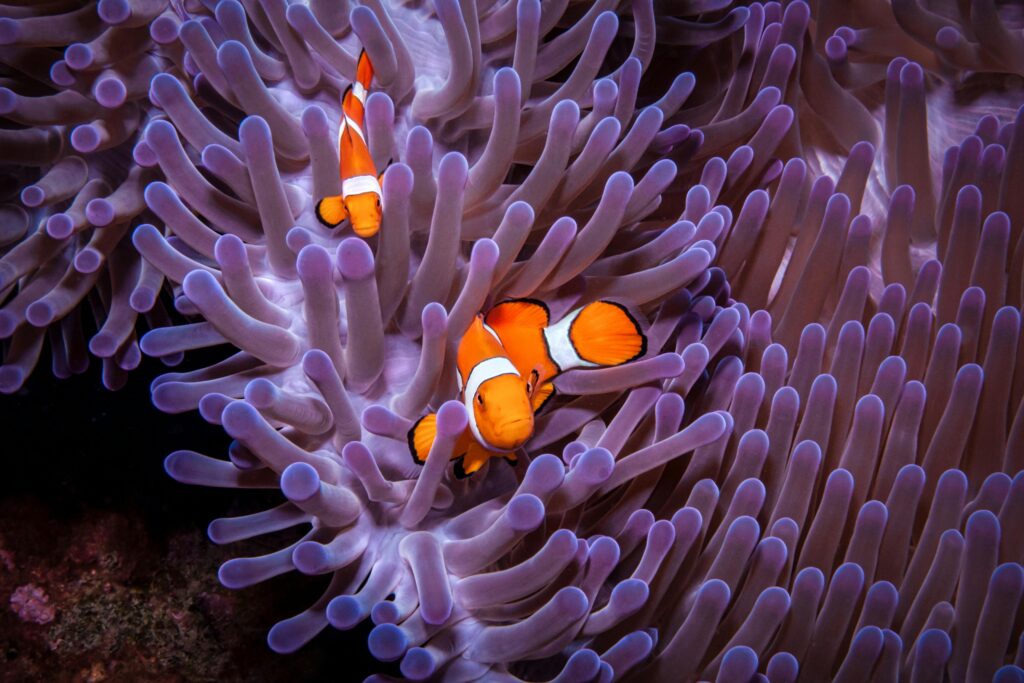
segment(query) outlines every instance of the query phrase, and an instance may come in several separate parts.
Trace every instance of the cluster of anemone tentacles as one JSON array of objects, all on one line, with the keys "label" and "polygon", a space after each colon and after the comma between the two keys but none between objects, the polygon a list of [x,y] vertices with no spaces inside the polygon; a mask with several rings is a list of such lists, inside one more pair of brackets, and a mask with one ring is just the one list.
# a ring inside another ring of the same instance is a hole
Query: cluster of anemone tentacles
[{"label": "cluster of anemone tentacles", "polygon": [[[12,0],[0,7],[0,337],[5,339],[0,391],[17,391],[48,345],[55,374],[79,373],[97,355],[107,387],[117,388],[145,352],[174,366],[187,351],[219,345],[238,349],[216,365],[157,378],[152,399],[161,411],[198,411],[235,439],[225,458],[179,450],[165,461],[170,476],[192,485],[280,489],[285,499],[274,509],[210,524],[216,544],[304,526],[300,540],[267,556],[232,559],[219,570],[222,583],[238,589],[289,571],[332,577],[320,601],[269,630],[270,647],[293,652],[328,626],[346,630],[370,618],[369,651],[413,680],[713,681],[1023,681],[1024,534],[1024,108],[1024,13],[1012,3],[923,0],[793,0],[739,5],[728,0],[434,0],[430,2],[242,0]],[[453,350],[475,314],[505,297],[539,297],[559,315],[597,298],[623,301],[648,316],[648,355],[629,366],[564,373],[515,469],[492,465],[466,481],[453,478],[448,456],[467,419],[454,387]],[[373,157],[385,172],[383,229],[368,242],[317,224],[314,201],[338,193],[338,97],[352,79],[361,46],[377,70],[364,125]],[[409,458],[405,433],[426,409],[438,409],[438,436],[423,468]]]}]

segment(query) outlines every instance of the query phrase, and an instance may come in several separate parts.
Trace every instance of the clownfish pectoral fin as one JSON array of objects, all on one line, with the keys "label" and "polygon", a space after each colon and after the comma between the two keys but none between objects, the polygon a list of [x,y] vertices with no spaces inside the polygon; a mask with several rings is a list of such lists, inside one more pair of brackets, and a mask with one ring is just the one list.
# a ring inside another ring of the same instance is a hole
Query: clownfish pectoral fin
[{"label": "clownfish pectoral fin", "polygon": [[538,413],[548,402],[555,394],[555,387],[551,381],[541,385],[535,389],[531,397],[531,403],[534,413]]},{"label": "clownfish pectoral fin", "polygon": [[[408,432],[407,439],[410,453],[416,464],[423,465],[426,461],[436,436],[436,413],[430,413],[419,419]],[[471,432],[467,429],[458,438],[455,443],[451,459],[456,460],[464,456],[472,442]]]},{"label": "clownfish pectoral fin", "polygon": [[491,309],[485,317],[485,323],[496,331],[501,336],[502,330],[513,326],[543,329],[548,326],[550,319],[550,311],[544,302],[533,299],[520,298],[502,301]]},{"label": "clownfish pectoral fin", "polygon": [[372,64],[365,50],[361,49],[357,62],[356,77],[356,81],[362,85],[364,89],[369,89],[373,78],[374,72]]},{"label": "clownfish pectoral fin", "polygon": [[461,458],[455,472],[457,478],[464,478],[469,476],[479,471],[487,462],[491,456],[491,452],[475,441],[470,443],[466,452],[465,456]]},{"label": "clownfish pectoral fin", "polygon": [[410,453],[415,463],[423,466],[436,436],[436,414],[431,413],[424,416],[417,421],[409,431],[407,437]]},{"label": "clownfish pectoral fin", "polygon": [[323,198],[316,204],[315,213],[318,220],[327,227],[332,228],[336,227],[342,223],[348,216],[341,194]]},{"label": "clownfish pectoral fin", "polygon": [[644,355],[647,350],[647,340],[637,319],[622,305],[607,301],[597,301],[583,307],[573,321],[569,330],[570,340],[577,353],[583,360],[603,366],[615,366],[634,360]]}]

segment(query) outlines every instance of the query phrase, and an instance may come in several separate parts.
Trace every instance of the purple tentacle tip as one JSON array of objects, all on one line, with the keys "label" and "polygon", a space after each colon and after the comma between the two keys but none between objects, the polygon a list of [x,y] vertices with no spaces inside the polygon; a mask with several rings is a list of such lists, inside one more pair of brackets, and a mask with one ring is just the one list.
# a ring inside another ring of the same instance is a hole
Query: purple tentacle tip
[{"label": "purple tentacle tip", "polygon": [[111,25],[116,25],[125,22],[131,15],[131,6],[128,0],[99,0],[97,7],[98,14],[103,21]]},{"label": "purple tentacle tip", "polygon": [[88,68],[93,63],[94,57],[93,51],[87,44],[77,43],[68,47],[65,51],[64,58],[69,67],[76,70],[83,70]]},{"label": "purple tentacle tip", "polygon": [[335,628],[342,630],[350,629],[357,625],[366,615],[357,599],[349,595],[342,595],[331,600],[327,607],[326,614],[329,623]]},{"label": "purple tentacle tip", "polygon": [[374,259],[373,254],[368,245],[360,238],[347,238],[339,245],[337,253],[337,268],[344,278],[348,280],[363,280],[374,274]]},{"label": "purple tentacle tip", "polygon": [[305,463],[293,463],[284,470],[281,476],[281,488],[285,496],[292,500],[300,501],[309,499],[320,490],[320,480],[315,468]]},{"label": "purple tentacle tip", "polygon": [[382,661],[394,661],[400,658],[406,651],[408,647],[408,640],[404,632],[398,627],[392,624],[385,623],[377,626],[370,632],[368,643],[369,650],[373,656]]}]

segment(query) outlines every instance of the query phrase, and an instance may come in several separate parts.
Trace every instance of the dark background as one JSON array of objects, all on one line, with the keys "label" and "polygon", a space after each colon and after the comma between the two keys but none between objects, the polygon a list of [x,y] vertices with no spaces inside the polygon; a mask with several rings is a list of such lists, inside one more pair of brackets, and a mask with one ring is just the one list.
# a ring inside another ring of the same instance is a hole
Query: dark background
[{"label": "dark background", "polygon": [[[366,652],[367,623],[346,634],[329,628],[295,655],[276,655],[265,644],[270,626],[309,607],[326,587],[326,577],[305,577],[294,572],[241,591],[226,590],[215,577],[218,566],[230,557],[266,554],[288,544],[302,528],[220,548],[206,538],[205,528],[213,518],[251,513],[281,503],[280,493],[208,489],[178,484],[163,472],[163,458],[171,451],[184,448],[223,458],[230,440],[219,427],[208,425],[197,414],[163,415],[150,404],[149,382],[168,368],[151,358],[130,375],[127,386],[114,393],[103,388],[95,358],[86,374],[65,380],[53,378],[45,349],[34,375],[20,392],[0,399],[0,681],[357,681],[374,672],[396,673],[397,666],[377,663]],[[204,366],[210,361],[197,355],[175,370]],[[10,599],[16,594],[30,602]]]}]

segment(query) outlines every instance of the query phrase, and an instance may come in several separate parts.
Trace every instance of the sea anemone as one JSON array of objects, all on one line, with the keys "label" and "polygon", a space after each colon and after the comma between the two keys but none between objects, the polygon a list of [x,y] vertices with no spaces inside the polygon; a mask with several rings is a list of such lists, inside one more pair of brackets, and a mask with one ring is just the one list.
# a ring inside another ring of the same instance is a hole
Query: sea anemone
[{"label": "sea anemone", "polygon": [[[144,353],[174,365],[199,348],[234,347],[219,363],[155,380],[152,402],[165,412],[196,411],[234,438],[225,458],[179,450],[165,460],[166,471],[183,484],[281,490],[282,503],[263,512],[212,521],[209,538],[224,544],[299,527],[304,536],[272,554],[229,560],[218,572],[223,585],[239,589],[287,572],[331,576],[317,603],[269,629],[270,648],[294,652],[326,628],[348,629],[370,619],[369,652],[413,680],[771,680],[1017,680],[1024,675],[1019,614],[1024,583],[1024,343],[1021,314],[1024,261],[1024,111],[1019,81],[1022,16],[989,0],[950,12],[908,0],[734,5],[714,0],[560,2],[445,0],[422,3],[347,2],[106,0],[80,8],[60,2],[9,7],[0,23],[4,173],[22,189],[0,208],[0,334],[8,338],[0,388],[14,392],[35,365],[47,337],[57,375],[85,369],[84,301],[98,330],[87,343],[114,389]],[[647,355],[625,366],[564,372],[514,468],[495,461],[468,479],[455,478],[448,458],[468,421],[454,379],[454,350],[475,314],[510,296],[542,299],[556,318],[599,298],[620,301],[646,317]],[[383,174],[383,224],[367,241],[317,223],[313,205],[340,190],[335,134],[360,47],[377,70],[364,121],[370,152]],[[437,437],[422,468],[409,455],[407,432],[427,410],[437,411]],[[135,341],[139,314],[150,330]]]}]

